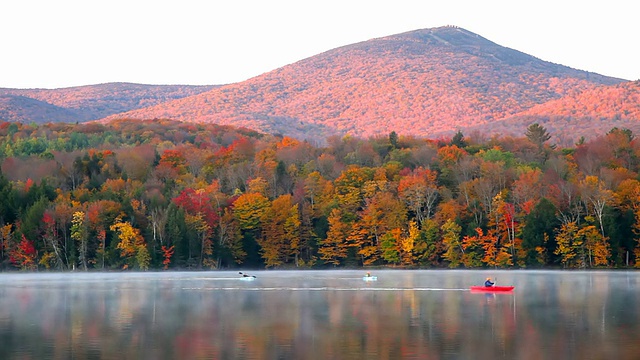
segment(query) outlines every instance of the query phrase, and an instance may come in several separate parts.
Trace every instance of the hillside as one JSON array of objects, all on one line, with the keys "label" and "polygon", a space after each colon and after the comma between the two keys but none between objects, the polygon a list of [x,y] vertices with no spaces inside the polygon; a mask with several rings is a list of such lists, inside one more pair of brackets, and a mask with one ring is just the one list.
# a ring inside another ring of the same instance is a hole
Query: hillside
[{"label": "hillside", "polygon": [[453,26],[414,31],[371,40],[334,49],[242,82],[221,87],[197,95],[111,116],[105,119],[132,118],[140,119],[165,118],[194,122],[210,122],[248,127],[270,133],[280,133],[302,138],[322,139],[333,134],[349,134],[360,136],[387,134],[391,131],[419,136],[434,136],[465,127],[486,125],[498,120],[513,116],[540,104],[607,85],[617,84],[623,80],[603,76],[544,61],[518,51],[500,46],[474,33]]},{"label": "hillside", "polygon": [[15,122],[29,123],[64,122],[75,122],[79,118],[78,114],[70,110],[28,97],[16,95],[0,95],[0,120]]},{"label": "hillside", "polygon": [[[81,122],[99,119],[117,113],[152,106],[167,101],[194,95],[214,88],[214,86],[166,85],[150,85],[123,83],[109,83],[104,84],[55,89],[12,89],[0,88],[0,96],[8,96],[0,104],[0,120],[32,122]],[[12,96],[11,106],[7,106]],[[26,107],[19,106],[22,102]]]},{"label": "hillside", "polygon": [[535,122],[542,124],[553,136],[553,141],[566,146],[573,144],[580,137],[589,138],[594,134],[603,134],[615,127],[629,129],[636,133],[640,133],[640,81],[633,81],[610,86],[602,86],[574,95],[570,95],[538,105],[515,115],[481,127],[469,128],[465,131],[480,131],[494,133],[509,134],[520,136],[525,132],[528,125]]}]

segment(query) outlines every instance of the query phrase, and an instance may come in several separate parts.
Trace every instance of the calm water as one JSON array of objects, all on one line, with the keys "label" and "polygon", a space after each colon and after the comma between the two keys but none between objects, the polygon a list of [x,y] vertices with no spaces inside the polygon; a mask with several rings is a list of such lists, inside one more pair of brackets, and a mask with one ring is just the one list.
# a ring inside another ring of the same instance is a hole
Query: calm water
[{"label": "calm water", "polygon": [[[0,274],[0,359],[424,359],[640,359],[640,272],[609,272],[441,271],[375,271],[379,281],[366,283],[362,279],[363,271],[257,271],[255,281],[241,281],[237,272],[66,274]],[[499,285],[515,284],[516,288],[512,294],[476,294],[467,290],[470,285],[483,282],[486,276],[493,276]]]}]

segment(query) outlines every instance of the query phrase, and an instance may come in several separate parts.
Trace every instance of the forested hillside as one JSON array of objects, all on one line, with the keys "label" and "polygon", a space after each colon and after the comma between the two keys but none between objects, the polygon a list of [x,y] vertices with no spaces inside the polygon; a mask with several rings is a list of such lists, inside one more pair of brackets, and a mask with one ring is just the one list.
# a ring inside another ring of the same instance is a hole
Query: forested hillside
[{"label": "forested hillside", "polygon": [[[467,30],[455,27],[442,27],[412,31],[369,40],[330,50],[239,83],[226,85],[197,95],[111,116],[106,119],[145,119],[164,118],[197,123],[204,122],[248,127],[270,134],[281,134],[301,139],[323,141],[330,135],[366,137],[384,135],[394,130],[400,135],[424,137],[451,136],[458,129],[475,126],[481,129],[501,119],[513,116],[537,105],[604,86],[618,84],[621,80],[548,62],[518,51],[501,46]],[[527,126],[515,130],[522,132]],[[560,126],[553,131],[563,131]]]},{"label": "forested hillside", "polygon": [[113,114],[156,105],[160,103],[193,95],[210,90],[216,86],[168,85],[151,85],[124,83],[108,83],[103,84],[54,89],[16,89],[0,88],[0,121],[6,121],[30,123],[64,122],[68,123],[83,122],[100,119]]},{"label": "forested hillside", "polygon": [[601,86],[594,89],[570,95],[535,106],[514,116],[479,127],[469,127],[464,129],[465,132],[479,131],[485,133],[493,133],[514,135],[521,134],[530,124],[535,123],[543,124],[551,135],[553,141],[566,145],[571,146],[581,138],[590,138],[606,129],[616,127],[629,129],[636,133],[640,131],[640,81],[634,81],[608,86]]},{"label": "forested hillside", "polygon": [[74,122],[80,118],[79,114],[71,110],[57,106],[38,100],[28,97],[17,95],[6,94],[0,96],[0,118],[2,121],[21,122],[29,123],[30,122],[38,123],[59,122]]},{"label": "forested hillside", "polygon": [[118,121],[108,124],[45,124],[0,123],[0,267],[4,270],[97,270],[198,269],[243,267],[264,268],[310,268],[379,266],[435,268],[543,268],[602,268],[640,266],[640,244],[636,232],[640,227],[640,145],[631,130],[613,129],[573,148],[559,148],[550,143],[546,129],[534,123],[519,137],[466,137],[461,132],[449,139],[435,141],[397,135],[396,131],[376,138],[333,137],[321,148],[289,137],[273,136],[231,127],[157,120],[148,122]]}]

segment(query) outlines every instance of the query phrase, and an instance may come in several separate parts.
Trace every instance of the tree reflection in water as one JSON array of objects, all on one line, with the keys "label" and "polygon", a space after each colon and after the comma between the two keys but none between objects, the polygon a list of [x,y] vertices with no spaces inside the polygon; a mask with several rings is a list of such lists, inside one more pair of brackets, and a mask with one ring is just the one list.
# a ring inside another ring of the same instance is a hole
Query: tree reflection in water
[{"label": "tree reflection in water", "polygon": [[238,281],[237,272],[78,274],[2,274],[0,280],[0,358],[104,358],[179,359],[206,358],[261,359],[282,358],[303,359],[352,358],[471,358],[475,359],[554,358],[602,358],[635,359],[640,351],[640,337],[638,272],[549,272],[505,271],[500,273],[501,283],[516,285],[515,292],[508,294],[475,294],[467,290],[472,283],[485,279],[485,271],[377,271],[378,282],[364,282],[360,271],[267,271],[257,273],[257,280],[250,282]]}]

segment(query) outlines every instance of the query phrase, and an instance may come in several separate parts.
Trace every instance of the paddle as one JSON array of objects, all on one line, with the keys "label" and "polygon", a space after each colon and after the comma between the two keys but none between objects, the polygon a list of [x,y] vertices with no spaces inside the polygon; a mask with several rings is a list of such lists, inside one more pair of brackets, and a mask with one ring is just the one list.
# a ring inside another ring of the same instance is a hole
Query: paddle
[{"label": "paddle", "polygon": [[251,277],[256,278],[256,276],[254,275],[243,274],[243,272],[240,272],[238,273],[244,277]]}]

